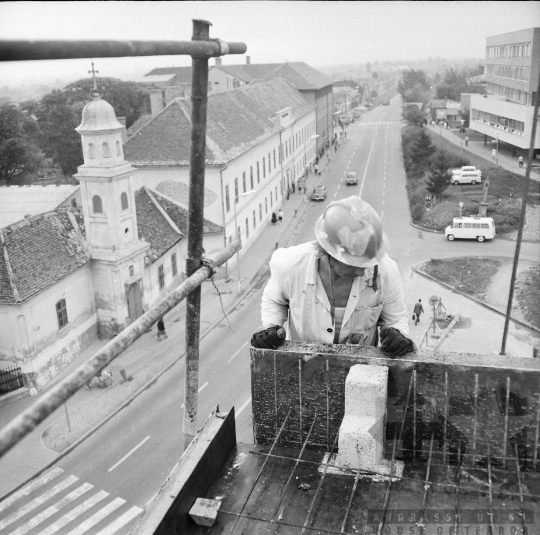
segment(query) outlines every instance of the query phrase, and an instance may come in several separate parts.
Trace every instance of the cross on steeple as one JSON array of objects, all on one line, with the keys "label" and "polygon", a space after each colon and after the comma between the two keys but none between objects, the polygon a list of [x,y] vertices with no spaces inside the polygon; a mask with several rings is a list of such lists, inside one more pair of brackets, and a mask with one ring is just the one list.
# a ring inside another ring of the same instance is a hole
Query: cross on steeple
[{"label": "cross on steeple", "polygon": [[94,86],[93,88],[96,92],[97,90],[97,84],[95,74],[97,74],[100,72],[94,69],[94,63],[93,61],[91,62],[92,68],[92,69],[88,71],[88,73],[92,73],[93,80],[94,82]]}]

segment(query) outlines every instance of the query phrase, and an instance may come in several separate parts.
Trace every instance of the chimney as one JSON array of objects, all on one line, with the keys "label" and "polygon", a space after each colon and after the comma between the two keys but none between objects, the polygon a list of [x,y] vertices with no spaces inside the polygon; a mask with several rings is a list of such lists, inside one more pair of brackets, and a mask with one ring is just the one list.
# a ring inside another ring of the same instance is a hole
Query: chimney
[{"label": "chimney", "polygon": [[121,133],[122,139],[122,145],[123,143],[124,145],[128,138],[127,134],[126,121],[126,117],[117,117],[118,122],[123,126],[123,129]]},{"label": "chimney", "polygon": [[250,56],[246,56],[246,64],[249,65],[251,64],[251,60]]},{"label": "chimney", "polygon": [[216,57],[215,60],[215,65],[217,66],[221,66],[222,64],[222,58],[218,57]]},{"label": "chimney", "polygon": [[163,109],[163,98],[162,89],[153,89],[149,91],[150,95],[151,107],[151,116],[155,116],[160,113]]},{"label": "chimney", "polygon": [[168,105],[172,100],[176,98],[182,97],[184,96],[184,92],[181,86],[168,86],[164,88],[165,100],[165,105]]}]

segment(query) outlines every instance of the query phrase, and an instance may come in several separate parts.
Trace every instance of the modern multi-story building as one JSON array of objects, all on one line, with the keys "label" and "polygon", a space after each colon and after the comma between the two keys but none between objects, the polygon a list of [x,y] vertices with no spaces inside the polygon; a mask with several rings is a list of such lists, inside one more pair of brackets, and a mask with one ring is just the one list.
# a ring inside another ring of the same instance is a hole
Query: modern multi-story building
[{"label": "modern multi-story building", "polygon": [[[539,87],[540,61],[540,26],[487,38],[486,45],[485,73],[487,96],[472,95],[470,107],[470,128],[485,135],[486,143],[489,137],[523,151],[530,146],[535,97]],[[534,146],[537,159],[540,154],[540,131],[537,130]]]}]

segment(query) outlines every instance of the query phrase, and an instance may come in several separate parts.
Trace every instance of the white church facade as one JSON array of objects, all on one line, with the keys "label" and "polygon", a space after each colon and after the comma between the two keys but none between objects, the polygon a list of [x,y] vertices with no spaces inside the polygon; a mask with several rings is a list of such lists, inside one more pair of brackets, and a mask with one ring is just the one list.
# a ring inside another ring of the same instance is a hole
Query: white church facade
[{"label": "white church facade", "polygon": [[[124,158],[121,133],[124,127],[117,121],[113,108],[96,94],[83,111],[81,125],[76,129],[81,136],[84,160],[75,177],[79,180],[82,209],[64,206],[52,211],[25,218],[0,230],[0,361],[18,364],[27,377],[29,385],[40,389],[74,359],[97,338],[112,338],[185,278],[187,211],[167,195],[143,186],[136,191],[133,178],[135,170]],[[204,241],[207,252],[223,247],[223,228],[206,220]]]}]

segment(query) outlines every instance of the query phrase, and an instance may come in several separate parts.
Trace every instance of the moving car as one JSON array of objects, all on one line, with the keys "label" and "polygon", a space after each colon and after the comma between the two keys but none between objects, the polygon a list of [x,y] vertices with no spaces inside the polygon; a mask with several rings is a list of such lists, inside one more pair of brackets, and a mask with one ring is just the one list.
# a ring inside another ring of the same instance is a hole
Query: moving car
[{"label": "moving car", "polygon": [[495,237],[495,224],[493,218],[481,217],[457,217],[453,219],[452,224],[445,228],[445,234],[448,240],[452,242],[455,238],[474,239],[482,243],[485,239],[491,239]]},{"label": "moving car", "polygon": [[474,185],[482,182],[481,175],[481,171],[465,171],[458,174],[452,174],[451,181],[455,185],[466,184],[470,184]]},{"label": "moving car", "polygon": [[326,186],[319,186],[315,187],[313,192],[311,196],[311,200],[324,201],[326,198]]},{"label": "moving car", "polygon": [[348,172],[346,176],[346,185],[356,185],[358,184],[358,180],[357,173],[355,172]]}]

